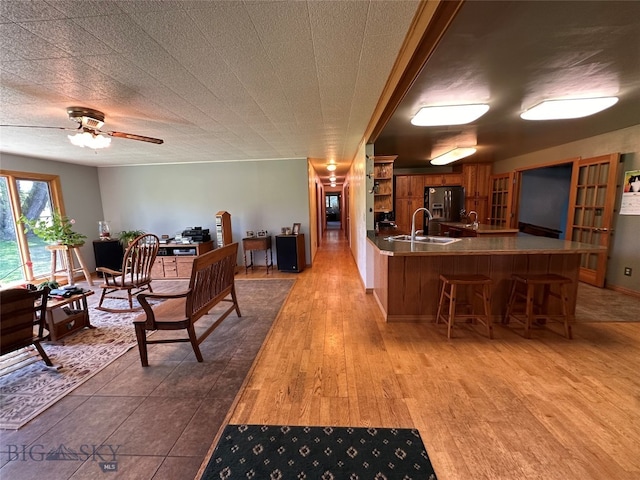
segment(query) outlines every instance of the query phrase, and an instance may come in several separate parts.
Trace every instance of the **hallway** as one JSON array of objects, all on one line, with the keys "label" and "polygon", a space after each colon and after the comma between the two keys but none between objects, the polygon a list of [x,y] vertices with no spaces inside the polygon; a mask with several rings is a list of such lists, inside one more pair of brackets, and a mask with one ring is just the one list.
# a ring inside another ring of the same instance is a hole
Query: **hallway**
[{"label": "hallway", "polygon": [[494,341],[465,325],[455,329],[455,338],[448,342],[443,325],[383,322],[373,295],[366,295],[342,230],[327,230],[312,267],[302,272],[270,333],[230,415],[229,423],[400,427],[419,429],[439,480],[475,478],[496,479],[542,478],[549,479],[631,479],[640,477],[640,374],[636,365],[640,354],[640,323],[613,322],[629,312],[613,309],[609,311],[609,322],[576,323],[572,342],[548,330],[534,330],[532,340],[523,339],[520,333],[496,325]]}]

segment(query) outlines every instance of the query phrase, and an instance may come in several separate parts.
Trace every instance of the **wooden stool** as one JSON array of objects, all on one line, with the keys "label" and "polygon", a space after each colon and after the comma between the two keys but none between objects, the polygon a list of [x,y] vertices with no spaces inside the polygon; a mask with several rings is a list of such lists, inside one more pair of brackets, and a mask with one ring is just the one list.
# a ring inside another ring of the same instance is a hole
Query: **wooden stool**
[{"label": "wooden stool", "polygon": [[[558,321],[564,323],[565,336],[570,339],[572,338],[571,326],[569,325],[567,285],[572,283],[571,279],[555,274],[513,274],[512,279],[512,288],[503,323],[508,324],[511,318],[524,324],[525,329],[524,334],[525,338],[531,338],[531,326],[535,323],[544,324],[538,320]],[[549,296],[560,300],[562,314],[549,314]],[[514,308],[518,306],[524,306],[524,312],[514,314]],[[540,297],[538,287],[542,287],[542,298],[537,303],[536,296]],[[553,292],[550,287],[558,285],[558,292]],[[525,303],[517,303],[520,299]]]},{"label": "wooden stool", "polygon": [[[436,319],[436,323],[440,323],[441,317],[448,326],[447,333],[448,338],[451,338],[451,331],[456,319],[471,319],[479,321],[486,327],[489,338],[493,338],[493,329],[491,317],[490,302],[490,289],[493,281],[488,277],[484,275],[440,275],[442,286]],[[457,301],[457,286],[468,287],[472,290],[467,298],[467,305]],[[482,300],[484,313],[480,314],[474,312],[473,303],[474,297],[478,297]],[[465,305],[469,307],[471,313],[463,314],[458,314],[456,311],[456,305]],[[447,301],[448,303],[448,315],[444,313]]]},{"label": "wooden stool", "polygon": [[[81,245],[50,245],[45,248],[51,252],[51,266],[50,281],[55,281],[57,272],[66,272],[69,286],[74,284],[74,273],[80,271],[82,272],[89,285],[93,286],[93,281],[89,272],[84,262],[79,249]],[[57,270],[57,252],[60,252],[64,268],[61,270]],[[79,268],[74,268],[73,257],[74,253],[80,266]]]}]

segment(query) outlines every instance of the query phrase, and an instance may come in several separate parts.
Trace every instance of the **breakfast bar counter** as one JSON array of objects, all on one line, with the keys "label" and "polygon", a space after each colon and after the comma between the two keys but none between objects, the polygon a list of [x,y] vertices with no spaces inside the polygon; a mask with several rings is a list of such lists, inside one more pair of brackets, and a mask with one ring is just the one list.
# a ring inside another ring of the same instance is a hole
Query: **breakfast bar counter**
[{"label": "breakfast bar counter", "polygon": [[487,236],[451,239],[453,243],[443,244],[389,240],[389,236],[376,234],[372,231],[366,234],[373,251],[374,285],[373,292],[386,321],[435,321],[439,297],[439,274],[483,274],[492,278],[491,309],[495,322],[503,315],[507,303],[512,274],[518,273],[541,274],[555,273],[569,278],[573,283],[568,287],[569,299],[569,314],[572,319],[575,315],[575,309],[581,254],[604,251],[606,247],[536,236],[521,235],[513,237]]}]

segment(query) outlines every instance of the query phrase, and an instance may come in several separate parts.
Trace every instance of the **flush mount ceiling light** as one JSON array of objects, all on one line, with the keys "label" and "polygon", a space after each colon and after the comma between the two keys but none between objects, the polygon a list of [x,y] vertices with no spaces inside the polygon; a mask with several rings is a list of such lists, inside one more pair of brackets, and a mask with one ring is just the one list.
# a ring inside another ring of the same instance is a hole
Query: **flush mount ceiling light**
[{"label": "flush mount ceiling light", "polygon": [[580,118],[592,115],[613,106],[618,101],[618,97],[598,97],[594,98],[586,98],[566,99],[550,100],[544,101],[527,110],[520,115],[522,119],[531,120],[544,120],[565,119]]},{"label": "flush mount ceiling light", "polygon": [[329,180],[331,183],[335,183],[337,178],[336,177],[335,175],[331,175],[329,178]]},{"label": "flush mount ceiling light", "polygon": [[334,164],[328,164],[326,168],[327,168],[328,171],[332,172],[336,170],[337,166]]},{"label": "flush mount ceiling light", "polygon": [[415,116],[411,120],[412,124],[418,126],[442,126],[466,124],[474,121],[486,113],[489,109],[489,105],[483,104],[469,104],[465,105],[435,106],[421,108]]},{"label": "flush mount ceiling light", "polygon": [[457,147],[443,154],[432,159],[430,162],[433,165],[446,165],[453,162],[469,156],[476,152],[476,148],[470,147]]},{"label": "flush mount ceiling light", "polygon": [[333,182],[329,185],[332,187],[336,187],[336,183],[334,182]]},{"label": "flush mount ceiling light", "polygon": [[77,133],[73,135],[68,135],[69,140],[72,144],[83,148],[86,147],[93,149],[98,149],[105,148],[109,146],[111,142],[111,138],[101,135],[85,131],[81,133]]}]

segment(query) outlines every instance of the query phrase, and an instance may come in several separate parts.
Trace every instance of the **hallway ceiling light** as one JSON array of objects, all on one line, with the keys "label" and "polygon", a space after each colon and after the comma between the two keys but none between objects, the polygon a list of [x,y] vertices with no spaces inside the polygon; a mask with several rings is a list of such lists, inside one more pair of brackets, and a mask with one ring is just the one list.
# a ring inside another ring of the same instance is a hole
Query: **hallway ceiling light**
[{"label": "hallway ceiling light", "polygon": [[411,120],[412,124],[418,126],[442,126],[467,124],[476,120],[486,113],[489,109],[489,105],[485,104],[469,104],[465,105],[435,106],[421,108],[415,116]]},{"label": "hallway ceiling light", "polygon": [[335,175],[331,175],[329,178],[329,180],[331,183],[335,183],[337,179]]},{"label": "hallway ceiling light", "polygon": [[437,157],[433,158],[430,162],[432,165],[446,165],[466,157],[470,156],[476,152],[476,148],[472,147],[457,147]]},{"label": "hallway ceiling light", "polygon": [[567,119],[580,118],[592,115],[608,108],[617,103],[618,97],[597,97],[595,98],[561,99],[544,101],[523,112],[520,116],[526,120],[544,120]]},{"label": "hallway ceiling light", "polygon": [[335,164],[328,164],[327,166],[327,170],[331,172],[335,171],[337,167]]},{"label": "hallway ceiling light", "polygon": [[332,187],[336,187],[336,183],[334,182],[333,182],[329,185]]}]

